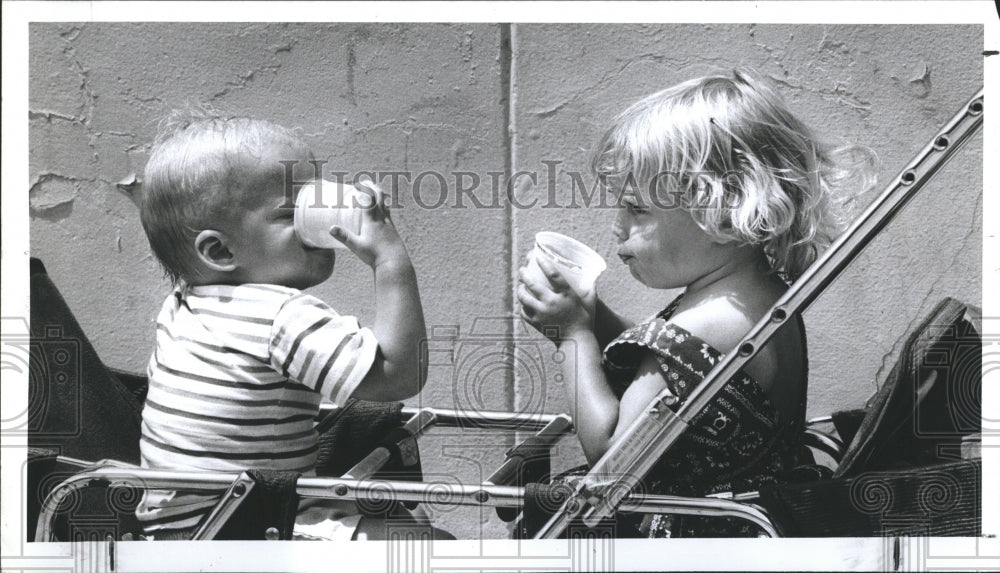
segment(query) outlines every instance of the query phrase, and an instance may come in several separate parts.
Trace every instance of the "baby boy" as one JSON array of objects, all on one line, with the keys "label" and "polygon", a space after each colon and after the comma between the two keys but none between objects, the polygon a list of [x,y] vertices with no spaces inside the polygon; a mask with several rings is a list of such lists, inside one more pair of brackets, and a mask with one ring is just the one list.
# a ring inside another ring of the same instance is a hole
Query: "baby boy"
[{"label": "baby boy", "polygon": [[[363,213],[363,223],[358,233],[335,226],[329,231],[374,271],[376,315],[371,329],[360,326],[356,318],[339,314],[320,299],[300,291],[329,279],[334,268],[335,250],[309,248],[298,239],[293,226],[294,194],[290,183],[311,178],[314,156],[302,139],[283,127],[261,120],[225,117],[205,112],[170,121],[155,145],[145,171],[140,202],[141,220],[153,251],[175,287],[162,306],[157,321],[156,345],[148,366],[149,390],[143,413],[141,451],[144,467],[222,471],[257,469],[309,472],[316,462],[318,437],[313,424],[323,398],[342,405],[349,397],[394,402],[417,394],[427,375],[419,358],[419,344],[426,334],[414,268],[378,188],[365,185],[373,199]],[[136,512],[149,536],[160,539],[180,538],[192,533],[219,497],[168,491],[149,491]]]}]

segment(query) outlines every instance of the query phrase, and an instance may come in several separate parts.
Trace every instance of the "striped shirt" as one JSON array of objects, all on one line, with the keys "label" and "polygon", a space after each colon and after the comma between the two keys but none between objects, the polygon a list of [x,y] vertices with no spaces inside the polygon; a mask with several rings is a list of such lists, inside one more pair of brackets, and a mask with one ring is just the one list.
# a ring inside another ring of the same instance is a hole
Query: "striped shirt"
[{"label": "striped shirt", "polygon": [[[166,299],[158,317],[155,349],[148,366],[149,389],[143,412],[141,447],[142,466],[156,468],[232,471],[255,469],[310,471],[315,464],[319,440],[313,425],[323,398],[342,405],[365,377],[376,355],[377,342],[371,330],[360,327],[356,318],[341,315],[315,297],[293,289],[273,285],[249,284],[237,286],[216,285],[179,288]],[[136,513],[148,532],[196,526],[220,497],[155,490],[147,492]]]}]

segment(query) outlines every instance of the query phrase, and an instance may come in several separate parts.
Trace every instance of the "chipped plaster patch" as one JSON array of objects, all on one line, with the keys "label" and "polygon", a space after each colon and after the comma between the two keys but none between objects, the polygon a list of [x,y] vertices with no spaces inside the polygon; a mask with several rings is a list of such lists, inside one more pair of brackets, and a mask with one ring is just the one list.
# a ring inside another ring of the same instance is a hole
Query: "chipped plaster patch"
[{"label": "chipped plaster patch", "polygon": [[78,195],[79,189],[75,180],[56,174],[44,174],[39,177],[29,190],[29,208],[33,216],[49,217],[66,210],[59,207],[69,207]]}]

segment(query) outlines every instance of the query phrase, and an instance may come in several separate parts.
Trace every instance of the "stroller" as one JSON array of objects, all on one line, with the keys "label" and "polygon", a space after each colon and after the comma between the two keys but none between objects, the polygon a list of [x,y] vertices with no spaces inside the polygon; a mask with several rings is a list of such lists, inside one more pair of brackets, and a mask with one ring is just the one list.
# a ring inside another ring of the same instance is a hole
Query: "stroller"
[{"label": "stroller", "polygon": [[[322,437],[316,478],[281,472],[246,471],[237,473],[164,471],[138,467],[139,422],[146,389],[145,377],[108,368],[99,359],[38,259],[31,260],[31,377],[32,430],[28,438],[27,541],[138,540],[142,534],[134,511],[146,488],[221,494],[221,499],[190,539],[289,539],[300,498],[355,500],[366,515],[389,516],[397,504],[437,503],[495,508],[503,519],[516,521],[512,535],[523,540],[594,535],[595,526],[617,512],[666,513],[742,519],[756,527],[760,536],[979,536],[981,515],[979,455],[982,331],[976,308],[946,298],[908,335],[899,361],[864,410],[835,413],[812,424],[833,423],[839,437],[808,428],[802,443],[832,458],[837,468],[804,467],[797,480],[765,486],[762,491],[700,498],[636,494],[633,488],[728,379],[790,318],[801,312],[982,123],[981,91],[938,135],[871,208],[774,306],[771,312],[706,378],[701,388],[676,412],[653,408],[575,485],[551,481],[553,445],[572,431],[572,420],[564,414],[527,415],[504,412],[473,412],[358,402],[324,410],[316,424]],[[434,425],[532,432],[529,438],[509,450],[503,464],[481,484],[443,485],[423,482],[417,437]]]}]

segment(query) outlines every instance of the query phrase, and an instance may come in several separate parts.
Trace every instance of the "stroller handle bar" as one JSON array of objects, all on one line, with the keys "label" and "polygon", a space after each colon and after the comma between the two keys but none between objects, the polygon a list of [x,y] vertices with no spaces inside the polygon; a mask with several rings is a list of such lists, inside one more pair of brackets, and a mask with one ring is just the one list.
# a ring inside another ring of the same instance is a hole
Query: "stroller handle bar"
[{"label": "stroller handle bar", "polygon": [[641,481],[657,461],[685,431],[695,417],[706,407],[732,376],[738,372],[791,317],[803,311],[839,274],[919,191],[981,127],[983,119],[983,88],[977,92],[900,173],[854,223],[805,271],[731,352],[724,356],[676,412],[668,408],[677,400],[667,391],[662,392],[598,461],[577,486],[577,490],[539,531],[535,538],[554,538],[560,536],[573,519],[580,518],[590,527],[611,515],[619,504]]}]

